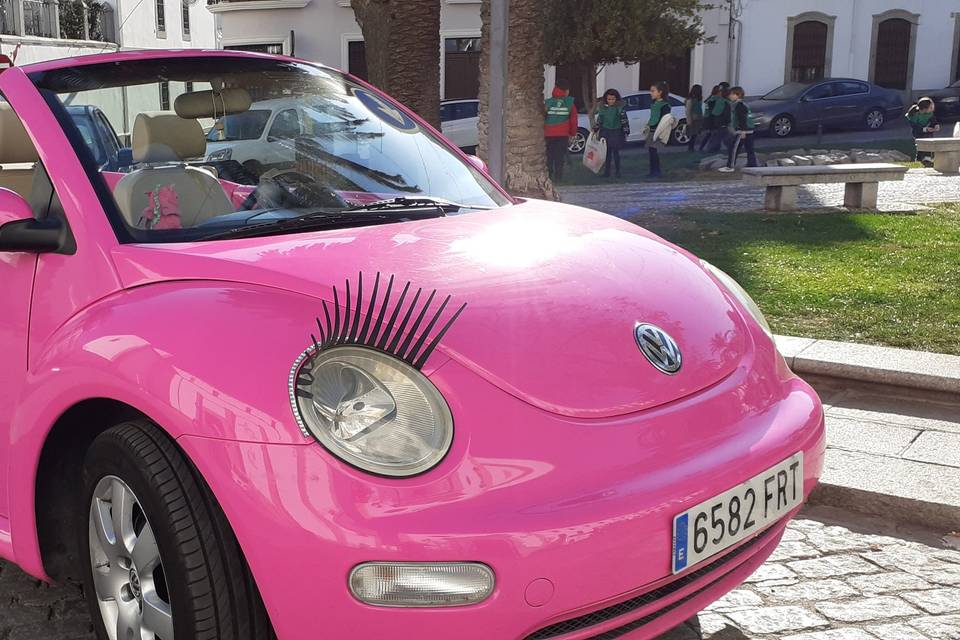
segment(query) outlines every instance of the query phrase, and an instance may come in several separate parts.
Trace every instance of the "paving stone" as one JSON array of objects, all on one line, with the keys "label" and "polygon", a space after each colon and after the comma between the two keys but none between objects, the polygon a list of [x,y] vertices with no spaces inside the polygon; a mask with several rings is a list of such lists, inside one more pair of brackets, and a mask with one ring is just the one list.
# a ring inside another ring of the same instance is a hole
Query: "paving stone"
[{"label": "paving stone", "polygon": [[830,416],[846,418],[860,421],[881,422],[923,430],[934,430],[960,433],[960,417],[957,413],[955,405],[926,399],[921,400],[895,395],[880,395],[867,392],[852,391],[837,399],[826,413]]},{"label": "paving stone", "polygon": [[803,542],[791,542],[783,541],[770,556],[769,561],[776,562],[788,560],[814,558],[820,555],[819,551],[811,546]]},{"label": "paving stone", "polygon": [[960,615],[953,615],[950,616],[923,617],[910,621],[910,624],[932,640],[960,640]]},{"label": "paving stone", "polygon": [[[806,542],[820,551],[833,553],[845,551],[868,550],[878,542],[867,536],[852,534],[848,529],[834,526],[812,530],[807,533]],[[897,539],[885,538],[885,541],[896,543]]]},{"label": "paving stone", "polygon": [[866,627],[867,630],[882,640],[928,640],[927,636],[912,628],[905,624],[899,623],[891,623],[893,624],[871,625]]},{"label": "paving stone", "polygon": [[865,595],[880,595],[888,593],[909,590],[929,589],[933,586],[921,578],[912,574],[901,572],[887,573],[856,576],[847,578],[848,583]]},{"label": "paving stone", "polygon": [[848,450],[881,455],[896,456],[908,449],[920,433],[915,429],[880,423],[874,423],[826,415],[827,446]]},{"label": "paving stone", "polygon": [[719,600],[707,607],[705,611],[721,613],[738,610],[755,608],[762,605],[763,601],[761,597],[755,593],[746,589],[738,589],[729,593]]},{"label": "paving stone", "polygon": [[726,614],[731,620],[748,633],[763,634],[781,634],[785,632],[827,626],[831,623],[823,617],[798,606],[785,606],[781,607],[768,607],[745,611],[739,611]]},{"label": "paving stone", "polygon": [[822,578],[874,573],[881,571],[878,567],[855,555],[841,555],[839,556],[828,556],[814,559],[794,561],[787,563],[787,567],[803,577],[810,578]]},{"label": "paving stone", "polygon": [[832,619],[850,623],[871,621],[919,614],[919,611],[902,600],[891,596],[881,596],[877,597],[837,602],[820,602],[815,605],[816,611]]},{"label": "paving stone", "polygon": [[786,636],[781,640],[876,640],[876,636],[856,628],[842,628],[816,632]]},{"label": "paving stone", "polygon": [[898,595],[930,614],[942,614],[960,612],[960,588],[941,588],[931,590],[907,592]]},{"label": "paving stone", "polygon": [[755,572],[745,580],[746,583],[754,583],[783,580],[796,579],[796,574],[788,568],[780,564],[764,564]]},{"label": "paving stone", "polygon": [[920,434],[917,438],[902,455],[906,459],[960,468],[960,434],[927,431]]},{"label": "paving stone", "polygon": [[830,600],[852,596],[860,595],[860,592],[848,584],[840,580],[831,578],[831,579],[807,581],[793,585],[781,586],[768,586],[758,585],[757,590],[761,593],[780,601],[792,602]]},{"label": "paving stone", "polygon": [[732,621],[725,617],[719,614],[710,612],[701,612],[697,617],[694,624],[692,626],[700,632],[704,638],[708,637],[712,640],[716,636],[727,630],[734,629]]}]

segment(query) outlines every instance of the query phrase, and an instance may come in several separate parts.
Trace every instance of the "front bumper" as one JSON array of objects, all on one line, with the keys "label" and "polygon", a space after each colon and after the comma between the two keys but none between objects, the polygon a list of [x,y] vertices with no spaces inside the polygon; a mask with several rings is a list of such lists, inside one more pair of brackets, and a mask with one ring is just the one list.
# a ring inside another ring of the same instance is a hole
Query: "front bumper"
[{"label": "front bumper", "polygon": [[[399,480],[373,477],[344,466],[318,445],[275,445],[183,437],[179,441],[212,488],[234,528],[261,591],[280,640],[314,639],[321,627],[325,637],[359,639],[388,637],[533,640],[603,638],[651,638],[679,623],[743,581],[774,549],[787,523],[783,520],[748,541],[676,576],[669,574],[673,516],[759,473],[801,449],[805,454],[804,489],[808,496],[822,470],[824,443],[822,407],[811,389],[780,366],[775,375],[761,376],[746,367],[701,394],[653,410],[609,420],[569,420],[535,409],[489,385],[452,362],[433,379],[450,402],[458,430],[452,451],[438,467],[420,477]],[[366,561],[477,561],[491,566],[498,580],[492,597],[477,605],[446,609],[394,609],[365,606],[348,594],[347,577],[354,566]],[[470,387],[469,400],[451,392]]]}]

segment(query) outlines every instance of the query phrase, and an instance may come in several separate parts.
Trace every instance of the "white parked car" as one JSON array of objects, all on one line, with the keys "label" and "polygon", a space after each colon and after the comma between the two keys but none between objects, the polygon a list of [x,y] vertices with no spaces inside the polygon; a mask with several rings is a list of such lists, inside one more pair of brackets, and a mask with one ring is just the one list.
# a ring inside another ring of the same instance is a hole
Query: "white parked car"
[{"label": "white parked car", "polygon": [[442,127],[442,133],[455,145],[468,152],[473,153],[479,143],[478,121],[479,101],[474,99],[466,100],[451,100],[442,102],[440,116]]},{"label": "white parked car", "polygon": [[[305,123],[316,119],[316,115],[305,113],[302,100],[281,98],[256,102],[246,111],[221,118],[207,135],[207,161],[235,160],[259,175],[265,165],[273,165],[293,161],[295,157],[294,139],[306,132]],[[287,139],[291,144],[282,144]]]},{"label": "white parked car", "polygon": [[[648,91],[624,96],[630,127],[630,133],[626,142],[643,142],[641,134],[650,117],[650,108],[652,101]],[[671,114],[678,118],[680,122],[673,134],[672,143],[681,145],[689,143],[684,109],[685,105],[684,101],[671,95],[669,99],[671,107]],[[568,148],[571,153],[582,153],[584,149],[590,130],[589,115],[585,112],[579,114],[578,123],[578,132]]]}]

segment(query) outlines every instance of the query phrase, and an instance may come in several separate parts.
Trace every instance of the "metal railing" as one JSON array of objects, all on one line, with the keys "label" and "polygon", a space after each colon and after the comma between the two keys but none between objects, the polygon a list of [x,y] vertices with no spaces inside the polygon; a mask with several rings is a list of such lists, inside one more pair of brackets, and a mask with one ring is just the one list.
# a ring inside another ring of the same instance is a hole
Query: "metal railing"
[{"label": "metal railing", "polygon": [[0,34],[16,34],[16,25],[13,0],[0,0]]},{"label": "metal railing", "polygon": [[24,24],[24,35],[39,37],[56,37],[53,16],[55,8],[54,3],[46,0],[21,0]]}]

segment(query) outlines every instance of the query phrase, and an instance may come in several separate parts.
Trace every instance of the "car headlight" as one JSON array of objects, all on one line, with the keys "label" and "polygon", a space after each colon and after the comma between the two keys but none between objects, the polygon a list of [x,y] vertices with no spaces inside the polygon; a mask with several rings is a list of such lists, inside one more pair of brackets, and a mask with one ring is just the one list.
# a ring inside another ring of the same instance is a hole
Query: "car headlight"
[{"label": "car headlight", "polygon": [[764,315],[756,303],[743,287],[738,284],[731,276],[705,260],[701,260],[701,265],[719,281],[743,306],[772,339],[773,333]]},{"label": "car headlight", "polygon": [[215,151],[208,155],[207,160],[210,161],[223,161],[230,160],[232,156],[232,149],[228,147]]},{"label": "car headlight", "polygon": [[296,418],[305,435],[313,436],[332,453],[346,462],[367,472],[394,477],[410,476],[424,472],[438,464],[446,454],[452,442],[453,422],[450,411],[442,395],[422,373],[404,362],[370,349],[342,346],[318,352],[311,346],[294,364],[290,379],[290,396]]}]

